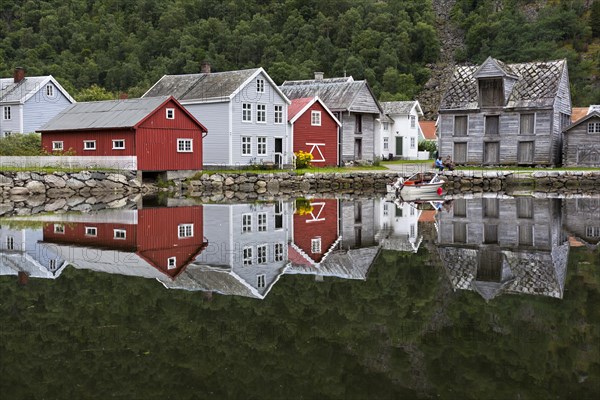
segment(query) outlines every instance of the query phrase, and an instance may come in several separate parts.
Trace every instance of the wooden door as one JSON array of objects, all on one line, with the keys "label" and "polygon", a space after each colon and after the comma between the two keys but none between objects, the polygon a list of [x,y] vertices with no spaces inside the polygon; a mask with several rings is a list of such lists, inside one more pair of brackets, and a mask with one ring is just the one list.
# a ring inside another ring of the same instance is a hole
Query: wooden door
[{"label": "wooden door", "polygon": [[521,164],[534,164],[534,141],[523,141],[518,143],[517,162]]},{"label": "wooden door", "polygon": [[456,164],[465,164],[467,161],[467,143],[462,142],[460,143],[454,143],[454,150],[453,159]]},{"label": "wooden door", "polygon": [[398,156],[402,156],[403,154],[403,137],[396,137],[395,140],[395,155]]},{"label": "wooden door", "polygon": [[355,139],[354,152],[355,161],[356,160],[361,160],[362,158],[362,140],[360,139]]},{"label": "wooden door", "polygon": [[484,149],[483,164],[499,164],[499,153],[500,149],[499,142],[486,142],[484,145]]}]

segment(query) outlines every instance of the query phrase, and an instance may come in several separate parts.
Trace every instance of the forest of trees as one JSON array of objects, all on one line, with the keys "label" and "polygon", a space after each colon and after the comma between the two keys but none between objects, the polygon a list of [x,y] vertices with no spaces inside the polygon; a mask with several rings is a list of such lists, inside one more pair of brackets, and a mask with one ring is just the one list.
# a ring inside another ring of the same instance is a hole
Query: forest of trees
[{"label": "forest of trees", "polygon": [[[4,0],[0,14],[0,76],[11,76],[14,66],[26,67],[28,75],[52,74],[79,100],[113,97],[124,91],[133,97],[141,95],[164,74],[196,73],[202,60],[209,60],[215,72],[263,66],[278,84],[287,79],[307,79],[318,69],[328,76],[352,75],[356,79],[367,79],[378,97],[385,100],[416,98],[429,78],[431,65],[438,60],[442,45],[436,31],[438,25],[431,1],[415,0],[243,0],[28,0]],[[457,55],[460,62],[480,62],[489,55],[511,62],[568,58],[575,106],[600,102],[597,78],[600,53],[598,18],[590,17],[593,13],[600,15],[598,0],[587,10],[584,0],[537,2],[530,0],[458,0],[451,13],[452,21],[465,31],[466,50]],[[534,19],[521,11],[542,2]],[[493,7],[503,2],[503,9]]]}]

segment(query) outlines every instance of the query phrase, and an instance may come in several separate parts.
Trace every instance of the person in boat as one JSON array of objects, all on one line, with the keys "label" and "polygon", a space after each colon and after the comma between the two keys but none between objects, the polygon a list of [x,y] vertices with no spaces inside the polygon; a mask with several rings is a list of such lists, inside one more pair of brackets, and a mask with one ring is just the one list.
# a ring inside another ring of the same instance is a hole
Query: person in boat
[{"label": "person in boat", "polygon": [[[450,156],[448,155],[444,161],[443,163],[444,167],[451,171],[454,170],[455,166],[455,165]],[[441,157],[440,158],[441,160]]]},{"label": "person in boat", "polygon": [[439,171],[443,171],[444,167],[444,164],[442,160],[442,158],[440,155],[435,161],[435,169],[436,167]]}]

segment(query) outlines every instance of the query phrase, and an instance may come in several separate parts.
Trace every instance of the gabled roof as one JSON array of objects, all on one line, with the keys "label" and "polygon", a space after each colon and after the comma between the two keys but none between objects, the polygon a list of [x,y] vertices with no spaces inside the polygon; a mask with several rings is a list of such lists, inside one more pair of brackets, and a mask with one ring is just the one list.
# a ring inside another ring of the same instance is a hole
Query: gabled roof
[{"label": "gabled roof", "polygon": [[578,126],[584,123],[593,118],[600,118],[600,111],[594,111],[588,114],[576,121],[571,124],[564,129],[564,132],[567,133],[573,128]]},{"label": "gabled roof", "polygon": [[292,263],[285,274],[305,274],[336,277],[347,279],[366,280],[370,268],[380,251],[380,246],[373,246],[358,249],[340,250],[333,251],[327,260],[323,261],[317,265],[312,265],[305,263]]},{"label": "gabled roof", "polygon": [[486,77],[490,76],[490,73],[495,73],[496,76],[505,76],[514,78],[518,78],[518,77],[514,70],[510,66],[499,60],[495,59],[489,56],[481,65],[474,74],[475,78]]},{"label": "gabled roof", "polygon": [[571,117],[571,122],[573,123],[584,117],[588,114],[589,107],[574,107],[572,108]]},{"label": "gabled roof", "polygon": [[[506,107],[528,107],[532,106],[543,107],[552,107],[557,94],[561,78],[567,66],[566,60],[558,60],[554,61],[508,64],[503,67],[513,72],[516,80],[508,99]],[[476,66],[457,66],[450,80],[448,88],[441,101],[440,110],[446,110],[457,109],[461,110],[472,109],[478,109],[478,84],[476,74],[480,68]]]},{"label": "gabled roof", "polygon": [[67,98],[69,102],[74,103],[76,102],[63,87],[58,82],[55,78],[50,75],[49,76],[29,77],[23,78],[19,83],[14,83],[14,78],[4,78],[0,79],[0,103],[18,103],[23,104],[29,99],[45,87],[50,82]]},{"label": "gabled roof", "polygon": [[262,73],[276,91],[289,103],[289,101],[262,67],[242,70],[181,75],[165,75],[150,88],[142,97],[172,96],[184,104],[191,104],[229,101],[248,83]]},{"label": "gabled roof", "polygon": [[307,98],[293,99],[288,109],[288,118],[289,122],[293,124],[296,120],[308,110],[315,102],[319,102],[324,109],[335,122],[338,126],[342,126],[341,125],[340,121],[334,116],[326,105],[320,100],[318,96],[311,98]]},{"label": "gabled roof", "polygon": [[386,115],[409,115],[415,107],[417,110],[417,114],[421,116],[424,115],[418,101],[395,101],[391,102],[382,102],[380,103],[383,110]]},{"label": "gabled roof", "polygon": [[436,129],[436,122],[434,121],[419,121],[419,124],[425,140],[437,140]]},{"label": "gabled roof", "polygon": [[[345,78],[334,78],[319,80],[285,81],[280,88],[285,95],[291,99],[308,98],[318,96],[327,106],[332,111],[349,111],[379,113],[384,113],[380,105],[366,81],[356,81],[351,77]],[[361,110],[355,103],[359,95],[366,89],[372,98],[377,111],[374,108],[370,110]]]},{"label": "gabled roof", "polygon": [[132,128],[137,126],[141,123],[165,103],[172,100],[178,105],[179,109],[195,121],[200,127],[202,131],[206,132],[208,130],[201,124],[183,107],[182,108],[174,98],[167,96],[136,99],[114,100],[105,101],[83,102],[74,104],[68,107],[39,129],[41,132],[74,130],[93,129],[126,128]]}]

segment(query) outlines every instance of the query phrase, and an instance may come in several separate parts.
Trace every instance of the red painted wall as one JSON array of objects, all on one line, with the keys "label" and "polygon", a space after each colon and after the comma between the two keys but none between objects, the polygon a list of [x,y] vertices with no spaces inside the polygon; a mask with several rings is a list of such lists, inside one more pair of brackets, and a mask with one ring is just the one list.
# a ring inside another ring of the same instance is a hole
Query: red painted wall
[{"label": "red painted wall", "polygon": [[[43,227],[43,235],[44,241],[52,243],[70,244],[116,250],[129,251],[135,251],[137,239],[137,225],[109,223],[87,222],[79,222],[77,223],[63,223],[65,232],[62,234],[54,232],[54,224],[52,223]],[[121,229],[126,231],[126,239],[114,239],[114,229]],[[95,237],[85,235],[85,227],[97,227],[97,236]]]},{"label": "red painted wall", "polygon": [[[63,141],[64,150],[72,149],[79,156],[130,156],[137,155],[138,170],[145,171],[190,170],[202,170],[202,131],[190,117],[178,106],[171,100],[151,114],[135,131],[129,128],[125,129],[53,132],[42,132],[42,146],[45,151],[52,154],[52,141]],[[178,152],[177,139],[193,139],[193,152]],[[112,139],[125,139],[125,150],[112,150]],[[96,150],[83,150],[83,140],[96,140]],[[166,108],[175,108],[175,118],[171,120],[166,118]]]},{"label": "red painted wall", "polygon": [[[294,215],[294,243],[300,248],[312,259],[317,263],[321,261],[323,256],[339,236],[338,227],[338,199],[311,199],[311,204],[313,204],[313,209],[312,214]],[[311,240],[317,237],[321,237],[321,253],[316,254],[311,252]],[[314,220],[319,218],[319,222]],[[320,204],[323,204],[322,210]]]},{"label": "red painted wall", "polygon": [[[135,155],[136,148],[135,141],[135,135],[133,129],[114,129],[110,130],[96,130],[82,131],[42,133],[42,147],[47,153],[52,154],[52,141],[63,141],[63,147],[65,152],[71,149],[79,156],[130,156]],[[125,139],[125,149],[121,150],[112,150],[112,139]],[[83,144],[84,140],[96,140],[96,150],[83,150]]]},{"label": "red painted wall", "polygon": [[[315,102],[312,106],[301,115],[294,123],[293,130],[294,138],[293,151],[297,152],[301,150],[305,152],[310,152],[312,147],[306,143],[322,143],[326,145],[320,147],[322,153],[326,162],[321,162],[313,161],[313,166],[336,166],[338,159],[338,125],[319,102]],[[321,126],[311,126],[311,112],[314,111],[321,111]],[[320,158],[321,156],[315,148],[313,152],[315,160]]]},{"label": "red painted wall", "polygon": [[[172,101],[160,108],[139,127],[136,137],[136,144],[138,160],[138,169],[145,171],[181,170],[202,170],[202,133],[200,129],[187,114]],[[177,152],[177,139],[193,139],[193,152]],[[175,119],[169,121],[166,117],[166,108],[175,108]]]}]

